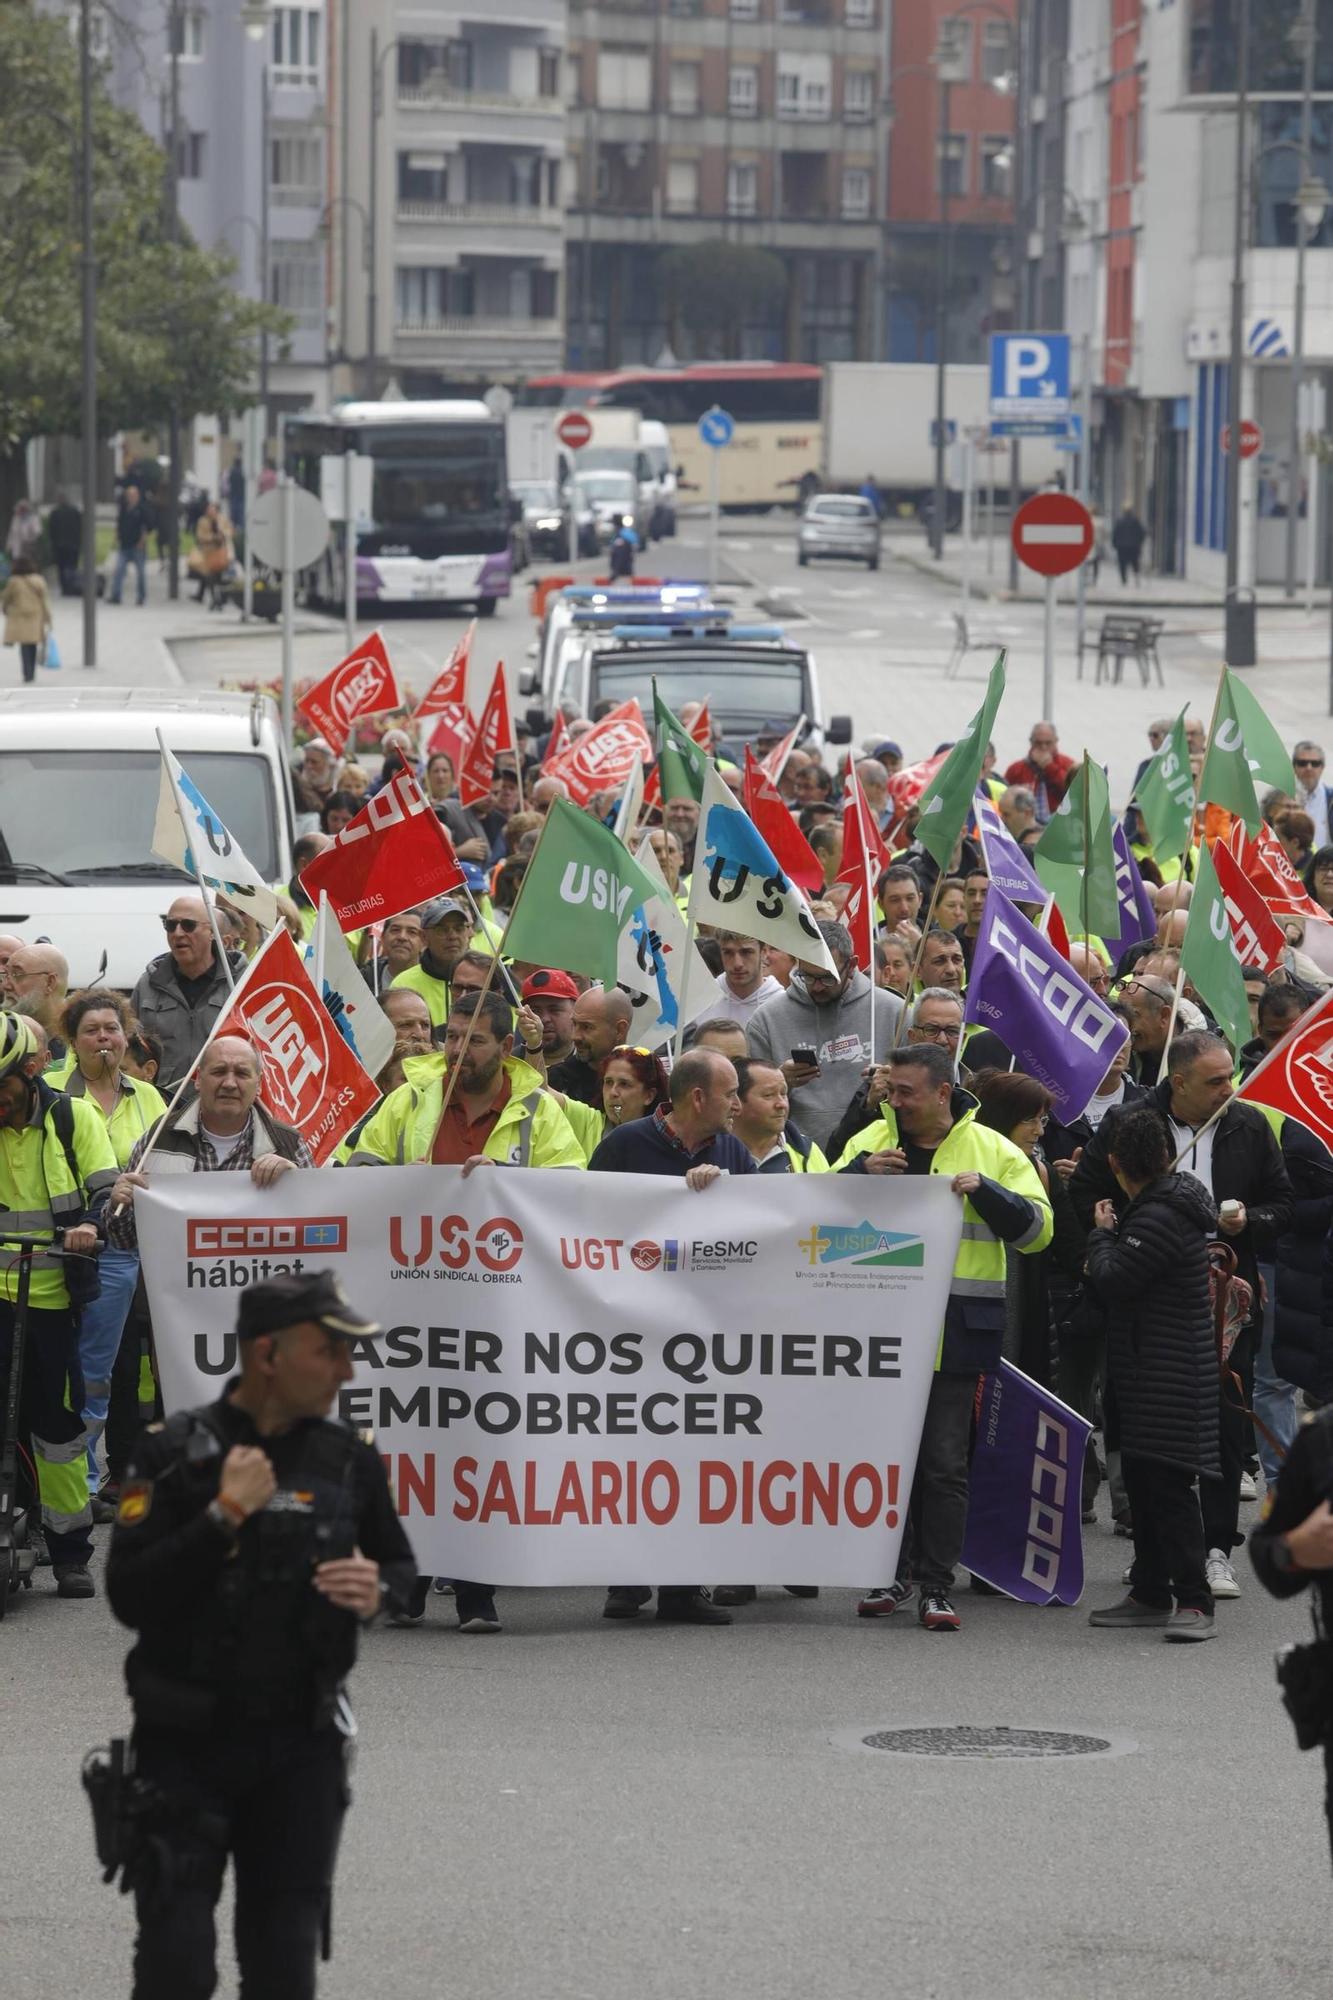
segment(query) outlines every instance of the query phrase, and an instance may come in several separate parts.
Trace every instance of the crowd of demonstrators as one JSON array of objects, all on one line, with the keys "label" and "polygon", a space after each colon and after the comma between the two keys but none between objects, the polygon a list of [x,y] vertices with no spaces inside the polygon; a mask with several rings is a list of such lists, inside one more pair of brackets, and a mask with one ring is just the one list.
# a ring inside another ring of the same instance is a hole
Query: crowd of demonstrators
[{"label": "crowd of demonstrators", "polygon": [[[1179,966],[1191,881],[1162,881],[1144,853],[1158,919],[1156,936],[1115,959],[1092,938],[1070,944],[1072,968],[1125,1019],[1131,1037],[1078,1117],[1058,1123],[1045,1082],[1025,1074],[992,1030],[965,1025],[965,1003],[989,880],[978,842],[965,830],[941,875],[893,799],[904,752],[891,738],[869,738],[856,775],[893,858],[877,877],[873,978],[857,965],[839,872],[843,776],[812,744],[792,752],[777,789],[823,864],[824,890],[812,907],[833,971],[724,930],[696,936],[715,988],[687,1029],[684,1054],[630,1044],[637,996],[574,971],[505,959],[504,926],[561,781],[540,775],[537,744],[521,740],[522,775],[502,756],[486,800],[463,808],[455,760],[390,729],[378,776],[314,737],[293,771],[299,837],[280,907],[297,942],[308,941],[317,915],[299,872],[400,769],[413,769],[457,851],[467,884],[350,939],[395,1036],[374,1107],[338,1149],[339,1165],[533,1166],[676,1176],[701,1194],[732,1173],[947,1174],[966,1216],[897,1577],[864,1593],[860,1613],[879,1618],[912,1603],[925,1630],[956,1631],[955,1579],[966,1512],[972,1405],[979,1376],[1007,1357],[1101,1428],[1114,1529],[1135,1539],[1129,1607],[1097,1614],[1098,1625],[1162,1625],[1170,1637],[1211,1633],[1211,1603],[1240,1592],[1233,1559],[1256,1456],[1248,1409],[1261,1420],[1257,1458],[1271,1486],[1305,1399],[1333,1399],[1333,1343],[1326,1334],[1333,1160],[1306,1130],[1233,1100],[1235,1063]],[[80,1568],[83,1504],[108,1513],[137,1405],[142,1291],[134,1203],[159,1156],[191,1171],[247,1171],[259,1188],[311,1163],[301,1135],[268,1114],[255,1049],[233,1036],[208,1040],[262,934],[221,900],[212,915],[196,892],[182,892],[164,912],[166,944],[126,998],[102,989],[70,994],[64,957],[49,941],[0,936],[0,1032],[13,1033],[14,1113],[63,1092],[109,1152],[80,1197],[106,1247],[101,1298],[69,1313],[82,1369],[78,1533],[52,1543],[66,1572]],[[1002,767],[991,751],[981,783],[1014,839],[1029,849],[1064,796],[1074,767],[1045,721],[1033,724],[1025,755]],[[1239,1053],[1242,1074],[1265,1056],[1330,983],[1294,944],[1274,971],[1246,968],[1255,1037]],[[1299,800],[1268,800],[1269,819],[1303,815],[1287,832],[1317,901],[1333,900],[1322,750],[1298,745]],[[1198,1275],[1227,1245],[1250,1299],[1224,1378],[1201,1346]],[[695,801],[672,797],[643,824],[671,893],[685,909],[700,819]],[[661,1593],[659,1616],[702,1625],[727,1622],[701,1586]],[[464,1630],[499,1629],[493,1589],[456,1580],[455,1605]],[[1102,1475],[1094,1442],[1083,1472],[1083,1519],[1095,1523]],[[636,1617],[651,1595],[639,1585],[610,1590],[607,1616]],[[43,1410],[48,1445],[67,1451],[70,1417]],[[420,1579],[401,1617],[424,1618],[429,1580]],[[1144,1289],[1136,1275],[1160,1252],[1170,1273]],[[607,793],[587,809],[609,820],[618,799]],[[194,1088],[166,1107],[193,1068]]]}]

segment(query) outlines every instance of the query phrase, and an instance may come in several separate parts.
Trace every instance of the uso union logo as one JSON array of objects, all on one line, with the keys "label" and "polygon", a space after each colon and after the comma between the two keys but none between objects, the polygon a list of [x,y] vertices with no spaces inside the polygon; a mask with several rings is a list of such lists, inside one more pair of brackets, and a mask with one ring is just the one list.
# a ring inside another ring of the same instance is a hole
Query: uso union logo
[{"label": "uso union logo", "polygon": [[306,1125],[323,1099],[328,1061],[328,1045],[318,1009],[310,997],[274,982],[261,987],[245,999],[245,1025],[259,1048],[264,1071],[266,1103],[279,1119],[300,1129]]}]

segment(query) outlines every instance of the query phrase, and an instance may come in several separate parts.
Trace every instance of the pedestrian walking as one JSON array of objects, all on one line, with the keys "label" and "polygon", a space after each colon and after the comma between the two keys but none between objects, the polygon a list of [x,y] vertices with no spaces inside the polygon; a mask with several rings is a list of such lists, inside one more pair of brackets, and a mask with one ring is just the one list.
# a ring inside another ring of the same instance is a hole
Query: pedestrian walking
[{"label": "pedestrian walking", "polygon": [[309,1271],[254,1283],[240,1298],[236,1331],[240,1373],[217,1402],[178,1414],[140,1437],[124,1484],[107,1565],[107,1590],[115,1615],[138,1634],[125,1670],[134,1711],[133,1760],[141,1808],[124,1878],[137,1906],[133,2000],[201,2000],[216,1989],[215,1913],[229,1856],[236,1876],[235,1939],[242,1991],[292,2000],[314,2000],[317,1951],[328,1939],[335,1858],[346,1804],[349,1745],[356,1731],[344,1685],[356,1657],[358,1625],[404,1595],[416,1567],[375,1446],[330,1413],[354,1371],[349,1342],[371,1340],[381,1329],[349,1304],[331,1272]]},{"label": "pedestrian walking", "polygon": [[148,536],[152,525],[149,512],[138,487],[131,483],[125,487],[118,512],[116,526],[117,554],[109,603],[120,605],[126,570],[132,565],[137,575],[137,604],[141,606],[146,602],[147,588],[146,573]]},{"label": "pedestrian walking", "polygon": [[1102,1129],[1110,1167],[1128,1202],[1119,1217],[1109,1197],[1098,1200],[1088,1243],[1088,1274],[1108,1324],[1107,1443],[1118,1448],[1133,1521],[1134,1556],[1128,1597],[1089,1616],[1092,1626],[1119,1629],[1162,1629],[1169,1640],[1202,1640],[1214,1635],[1214,1616],[1203,1521],[1194,1481],[1217,1485],[1221,1469],[1218,1435],[1218,1360],[1209,1290],[1209,1238],[1217,1228],[1217,1204],[1193,1174],[1173,1172],[1166,1131],[1157,1109],[1145,1105],[1112,1113]]},{"label": "pedestrian walking", "polygon": [[1130,504],[1126,505],[1117,518],[1112,529],[1111,543],[1118,562],[1121,585],[1125,585],[1131,572],[1137,585],[1142,582],[1140,568],[1143,548],[1147,540],[1147,529]]},{"label": "pedestrian walking", "polygon": [[82,511],[73,505],[63,491],[57,494],[56,501],[46,519],[46,533],[52,559],[56,567],[61,595],[66,597],[78,595],[81,586],[80,571],[83,519]]},{"label": "pedestrian walking", "polygon": [[16,502],[6,537],[5,548],[12,562],[16,563],[23,558],[35,558],[41,532],[41,522],[36,510],[29,500],[21,499]]},{"label": "pedestrian walking", "polygon": [[53,624],[51,607],[45,583],[32,556],[25,554],[15,559],[11,574],[0,597],[0,607],[4,614],[4,645],[19,647],[23,682],[34,682],[38,662]]}]

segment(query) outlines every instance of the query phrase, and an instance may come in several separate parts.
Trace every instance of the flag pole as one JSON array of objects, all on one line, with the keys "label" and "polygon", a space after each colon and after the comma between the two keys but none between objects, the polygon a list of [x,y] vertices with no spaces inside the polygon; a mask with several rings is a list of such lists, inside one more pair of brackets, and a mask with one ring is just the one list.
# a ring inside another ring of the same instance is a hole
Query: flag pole
[{"label": "flag pole", "polygon": [[501,962],[498,948],[489,937],[481,911],[468,885],[464,882],[461,887],[473,916],[476,930],[492,944],[493,956],[515,1007],[523,1005],[518,989],[508,968]]},{"label": "flag pole", "polygon": [[182,811],[179,793],[170,765],[162,730],[158,728],[155,733],[163,763],[170,783],[174,802],[198,887],[212,934],[219,964],[223,970],[230,989],[234,994],[236,983],[222,939],[217,921],[215,905],[208,892],[186,814]]},{"label": "flag pole", "polygon": [[897,1047],[901,1041],[915,1001],[915,990],[924,953],[924,945],[932,926],[946,870],[940,865],[925,918],[921,928],[911,968],[908,991],[903,1008],[895,1024],[893,1046]]},{"label": "flag pole", "polygon": [[1083,765],[1083,797],[1082,801],[1083,867],[1080,892],[1083,940],[1087,959],[1091,959],[1089,899],[1090,837],[1090,777],[1088,753],[1085,746]]},{"label": "flag pole", "polygon": [[[488,968],[482,988],[478,990],[478,1001],[468,1016],[463,1039],[456,1062],[450,1065],[441,1107],[440,1120],[442,1121],[449,1108],[465,1056],[474,1032],[476,1019],[480,1011],[480,1001],[489,992],[499,960],[496,955]],[[437,1133],[440,1126],[437,1120]]]},{"label": "flag pole", "polygon": [[326,938],[325,933],[328,910],[328,898],[326,890],[320,890],[315,934],[314,982],[317,995],[322,1003],[324,998],[324,981]]}]

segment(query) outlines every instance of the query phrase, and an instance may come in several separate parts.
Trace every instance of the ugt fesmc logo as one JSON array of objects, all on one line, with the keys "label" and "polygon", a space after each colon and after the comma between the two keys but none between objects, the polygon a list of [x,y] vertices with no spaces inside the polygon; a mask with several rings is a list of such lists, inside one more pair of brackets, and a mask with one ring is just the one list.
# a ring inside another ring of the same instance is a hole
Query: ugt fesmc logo
[{"label": "ugt fesmc logo", "polygon": [[348,1224],[346,1216],[284,1218],[267,1216],[219,1219],[190,1219],[187,1225],[187,1255],[193,1259],[273,1254],[291,1255],[303,1252],[333,1253],[346,1251],[348,1244]]},{"label": "ugt fesmc logo", "polygon": [[393,698],[393,688],[390,671],[385,661],[373,654],[352,655],[338,670],[329,694],[330,707],[340,721],[348,725],[359,716],[389,706]]},{"label": "ugt fesmc logo", "polygon": [[500,1215],[474,1227],[463,1217],[455,1214],[439,1218],[427,1214],[411,1219],[396,1215],[389,1218],[389,1247],[394,1263],[417,1275],[453,1275],[491,1283],[512,1273],[523,1255],[524,1241],[521,1227],[511,1219]]},{"label": "ugt fesmc logo", "polygon": [[259,1047],[264,1073],[266,1105],[284,1122],[301,1130],[312,1119],[323,1097],[329,1059],[328,1044],[318,1009],[310,997],[274,982],[245,997],[244,1012],[247,1028]]}]

